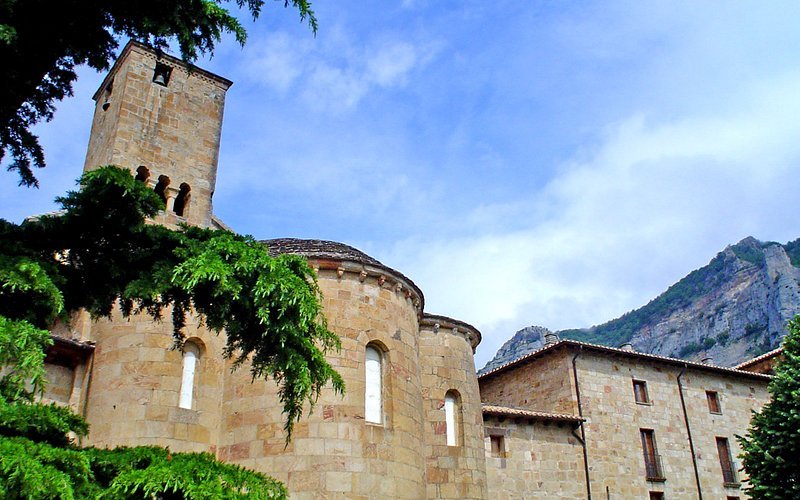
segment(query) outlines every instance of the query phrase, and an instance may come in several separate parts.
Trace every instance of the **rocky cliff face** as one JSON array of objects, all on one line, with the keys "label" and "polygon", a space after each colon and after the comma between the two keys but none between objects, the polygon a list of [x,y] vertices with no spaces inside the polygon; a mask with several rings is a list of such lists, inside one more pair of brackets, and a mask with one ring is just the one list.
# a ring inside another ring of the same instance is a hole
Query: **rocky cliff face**
[{"label": "rocky cliff face", "polygon": [[[710,357],[718,365],[731,366],[779,346],[788,320],[800,313],[800,238],[785,245],[773,242],[764,243],[750,237],[721,251],[707,266],[694,271],[646,305],[609,322],[587,329],[557,331],[561,337],[614,346],[630,341],[637,351],[695,360]],[[514,335],[481,371],[487,371],[543,346],[546,329],[541,327],[527,327]]]}]

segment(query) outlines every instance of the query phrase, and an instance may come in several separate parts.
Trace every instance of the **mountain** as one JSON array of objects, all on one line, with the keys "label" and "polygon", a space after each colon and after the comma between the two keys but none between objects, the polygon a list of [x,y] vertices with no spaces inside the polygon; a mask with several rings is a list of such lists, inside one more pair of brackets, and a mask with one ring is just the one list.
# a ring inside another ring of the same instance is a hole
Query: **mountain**
[{"label": "mountain", "polygon": [[[637,351],[693,360],[711,357],[713,363],[723,366],[731,366],[780,346],[788,320],[800,313],[800,238],[784,245],[774,242],[760,242],[751,236],[717,254],[707,265],[692,272],[644,306],[606,323],[586,329],[572,329],[555,332],[561,337],[616,347],[629,341]],[[496,355],[480,372],[485,372],[543,346],[546,327],[530,326],[519,331],[499,349]]]}]

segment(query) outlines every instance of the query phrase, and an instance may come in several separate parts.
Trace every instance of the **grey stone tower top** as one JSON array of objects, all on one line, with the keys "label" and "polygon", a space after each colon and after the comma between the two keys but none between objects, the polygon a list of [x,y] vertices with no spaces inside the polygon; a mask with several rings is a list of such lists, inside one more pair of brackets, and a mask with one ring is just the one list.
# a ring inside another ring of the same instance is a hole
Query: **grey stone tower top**
[{"label": "grey stone tower top", "polygon": [[170,226],[180,222],[206,227],[211,226],[212,198],[215,186],[225,95],[232,82],[204,70],[188,65],[179,59],[159,52],[141,43],[131,41],[126,46],[94,96],[96,104],[84,170],[90,170],[99,166],[111,164],[127,168],[159,193],[166,202],[166,212],[155,219]]}]

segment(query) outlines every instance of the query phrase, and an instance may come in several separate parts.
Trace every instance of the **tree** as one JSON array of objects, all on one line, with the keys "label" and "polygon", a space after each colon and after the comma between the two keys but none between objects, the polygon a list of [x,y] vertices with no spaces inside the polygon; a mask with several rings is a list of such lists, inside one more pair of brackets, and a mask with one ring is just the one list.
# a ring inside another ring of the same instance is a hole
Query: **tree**
[{"label": "tree", "polygon": [[328,329],[319,301],[319,290],[314,272],[302,257],[287,255],[271,258],[266,247],[251,238],[227,232],[188,227],[172,230],[144,222],[165,207],[157,195],[123,168],[105,167],[83,174],[80,190],[59,199],[64,210],[16,225],[0,219],[0,453],[0,498],[121,498],[203,499],[286,498],[284,485],[260,473],[220,462],[208,453],[172,453],[161,447],[138,447],[103,450],[76,447],[68,435],[86,436],[89,427],[83,418],[63,407],[36,403],[34,395],[43,391],[45,349],[53,343],[48,328],[55,320],[68,321],[71,312],[84,308],[95,316],[109,316],[117,303],[123,315],[146,313],[158,319],[166,308],[171,308],[175,343],[181,346],[186,314],[193,310],[210,329],[227,334],[225,355],[234,359],[236,366],[248,361],[253,377],[272,378],[277,384],[284,411],[287,443],[307,401],[313,406],[323,387],[330,382],[335,392],[344,392],[344,381],[325,360],[324,352],[339,347],[339,338]]},{"label": "tree", "polygon": [[328,329],[319,300],[320,294],[315,274],[304,258],[293,255],[269,256],[267,248],[250,237],[236,235],[231,232],[184,226],[177,231],[144,222],[165,207],[157,195],[123,168],[105,167],[83,174],[80,190],[59,199],[64,212],[37,218],[18,225],[0,220],[0,339],[13,348],[0,349],[0,364],[16,366],[0,383],[0,389],[12,399],[24,394],[26,381],[32,380],[36,389],[43,374],[29,369],[42,361],[25,349],[48,337],[46,330],[57,318],[67,322],[71,313],[84,308],[95,316],[109,316],[117,302],[124,316],[142,312],[159,319],[165,309],[171,308],[175,345],[182,346],[186,313],[195,312],[210,330],[226,333],[225,356],[232,358],[236,367],[247,361],[254,378],[270,378],[278,384],[288,440],[306,402],[313,404],[326,384],[331,383],[336,392],[344,392],[344,381],[325,359],[325,351],[339,348],[339,338]]},{"label": "tree", "polygon": [[[116,36],[132,37],[163,50],[171,39],[176,39],[185,62],[193,62],[199,54],[211,53],[223,33],[231,33],[241,45],[246,41],[246,32],[237,19],[222,5],[223,0],[143,0],[134,2],[126,0],[0,0],[0,61],[3,67],[3,82],[0,92],[0,161],[7,151],[13,159],[7,169],[18,171],[21,185],[34,186],[39,185],[31,167],[45,167],[44,154],[36,136],[30,132],[30,127],[43,120],[52,119],[56,102],[72,94],[72,85],[76,78],[75,67],[84,63],[97,70],[106,70],[117,46]],[[284,5],[298,8],[301,21],[307,20],[313,32],[317,30],[317,22],[308,0],[284,0]],[[259,15],[265,0],[235,0],[238,6],[245,9],[256,19]]]},{"label": "tree", "polygon": [[741,455],[743,467],[750,477],[749,493],[755,498],[774,499],[793,499],[800,498],[800,315],[788,323],[788,333],[783,342],[782,360],[776,365],[774,377],[769,386],[771,401],[765,405],[760,412],[754,412],[746,437],[738,437],[743,451]]}]

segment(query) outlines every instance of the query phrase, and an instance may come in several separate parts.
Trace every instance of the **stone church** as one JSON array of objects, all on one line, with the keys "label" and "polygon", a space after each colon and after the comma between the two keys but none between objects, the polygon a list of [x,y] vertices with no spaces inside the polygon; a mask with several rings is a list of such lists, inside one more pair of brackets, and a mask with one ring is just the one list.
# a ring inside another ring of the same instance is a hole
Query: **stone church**
[{"label": "stone church", "polygon": [[[296,424],[293,440],[285,447],[282,416],[273,383],[252,380],[246,368],[233,372],[222,356],[224,341],[193,320],[186,325],[187,343],[183,351],[172,350],[171,325],[155,323],[147,316],[94,321],[82,316],[52,332],[56,343],[46,357],[50,383],[44,398],[71,406],[92,425],[83,446],[162,445],[176,451],[209,451],[221,459],[266,473],[285,483],[293,498],[617,498],[746,498],[736,460],[739,449],[734,435],[745,433],[751,412],[768,400],[769,374],[691,362],[567,340],[549,339],[544,348],[477,378],[473,355],[481,339],[480,331],[463,321],[426,312],[423,292],[409,278],[349,245],[321,240],[277,239],[264,241],[271,252],[305,255],[318,274],[328,326],[341,337],[342,349],[328,357],[348,386],[343,397],[324,391],[316,410]],[[231,81],[130,41],[94,96],[96,103],[85,169],[110,164],[128,168],[166,201],[166,209],[153,222],[173,227],[180,223],[227,230],[212,211],[224,102]]]}]

